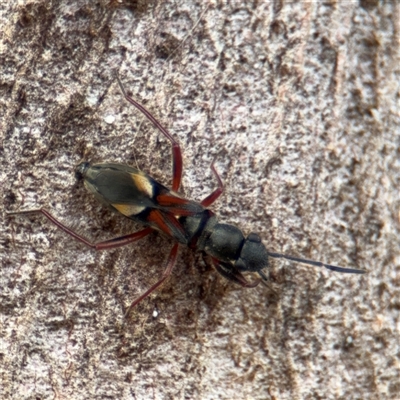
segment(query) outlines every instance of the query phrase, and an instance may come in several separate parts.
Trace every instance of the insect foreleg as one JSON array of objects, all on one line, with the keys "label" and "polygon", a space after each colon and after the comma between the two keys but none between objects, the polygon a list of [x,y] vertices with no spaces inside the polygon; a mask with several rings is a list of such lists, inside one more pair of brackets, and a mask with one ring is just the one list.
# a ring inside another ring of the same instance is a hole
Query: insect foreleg
[{"label": "insect foreleg", "polygon": [[261,280],[257,279],[252,282],[247,281],[238,269],[230,263],[221,261],[213,257],[212,260],[214,266],[219,273],[227,279],[232,281],[242,286],[242,287],[246,287],[251,288],[257,286]]}]

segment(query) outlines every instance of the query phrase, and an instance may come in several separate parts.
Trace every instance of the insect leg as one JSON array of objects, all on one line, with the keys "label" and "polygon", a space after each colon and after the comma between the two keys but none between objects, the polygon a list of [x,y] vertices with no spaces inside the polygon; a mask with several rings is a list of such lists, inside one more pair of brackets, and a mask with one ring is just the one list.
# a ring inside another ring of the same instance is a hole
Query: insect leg
[{"label": "insect leg", "polygon": [[95,244],[95,249],[98,250],[110,249],[124,246],[130,243],[137,241],[141,239],[149,234],[154,231],[152,228],[147,228],[133,233],[103,241]]},{"label": "insect leg", "polygon": [[143,106],[127,94],[118,76],[116,76],[117,81],[124,96],[126,100],[136,107],[151,123],[170,141],[172,146],[173,168],[173,176],[172,191],[178,191],[181,181],[183,164],[182,159],[182,155],[179,143],[175,140],[172,136],[150,112]]},{"label": "insect leg", "polygon": [[224,187],[223,183],[219,175],[214,166],[214,161],[211,165],[211,167],[212,171],[217,179],[218,183],[218,188],[214,190],[211,194],[201,201],[201,203],[204,207],[208,207],[209,206],[217,200],[219,196],[223,193]]},{"label": "insect leg", "polygon": [[150,227],[137,232],[101,242],[97,243],[93,243],[88,240],[63,224],[52,215],[48,211],[44,209],[36,209],[34,210],[23,211],[8,213],[9,216],[23,214],[36,214],[41,213],[49,220],[59,228],[76,239],[77,240],[91,248],[98,250],[110,249],[123,246],[129,243],[137,241],[146,236],[153,231]]},{"label": "insect leg", "polygon": [[125,318],[127,318],[132,309],[139,303],[148,296],[162,284],[171,274],[172,270],[175,265],[179,246],[179,243],[176,243],[171,250],[168,258],[166,267],[161,278],[146,291],[136,299],[132,302],[125,314]]},{"label": "insect leg", "polygon": [[217,259],[213,257],[212,260],[214,266],[219,273],[227,279],[232,281],[242,286],[243,287],[247,287],[251,288],[256,286],[260,283],[261,279],[257,279],[252,282],[248,282],[239,270],[229,263],[226,263]]}]

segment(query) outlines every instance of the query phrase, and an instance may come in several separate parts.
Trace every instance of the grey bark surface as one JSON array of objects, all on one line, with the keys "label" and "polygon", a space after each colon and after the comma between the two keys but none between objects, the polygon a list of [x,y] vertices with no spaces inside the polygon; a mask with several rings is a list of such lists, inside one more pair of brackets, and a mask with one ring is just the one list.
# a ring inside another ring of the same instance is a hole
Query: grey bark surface
[{"label": "grey bark surface", "polygon": [[[399,58],[399,6],[375,1],[286,4],[282,2],[106,1],[31,1],[0,3],[0,93],[1,269],[0,398],[10,399],[398,399],[400,391],[399,366],[400,293],[399,206],[400,169]],[[173,241],[158,233],[124,248],[96,253],[73,240],[40,216],[6,218],[6,212],[43,207],[88,238],[98,241],[138,230],[140,226],[108,211],[74,180],[74,167],[83,160],[126,163],[138,167],[169,187],[171,180],[171,145],[122,97],[113,74],[118,73],[127,90],[162,122],[182,146],[184,160],[183,195],[200,201],[217,186],[209,166],[214,159],[225,185],[225,192],[212,208],[222,221],[239,226],[245,233],[258,232],[269,250],[369,271],[365,276],[348,275],[272,259],[270,288],[243,289],[217,275],[203,256],[182,247],[174,274],[163,287],[137,307],[127,321],[123,316],[127,305],[159,277]]]}]

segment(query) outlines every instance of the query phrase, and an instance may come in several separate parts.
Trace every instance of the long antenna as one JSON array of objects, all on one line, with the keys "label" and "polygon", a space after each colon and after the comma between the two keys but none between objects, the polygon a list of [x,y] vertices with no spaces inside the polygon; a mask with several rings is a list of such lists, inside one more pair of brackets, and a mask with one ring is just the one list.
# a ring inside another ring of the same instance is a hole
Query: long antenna
[{"label": "long antenna", "polygon": [[278,253],[276,253],[268,252],[268,255],[275,258],[282,258],[301,263],[315,266],[319,267],[323,267],[333,271],[344,273],[363,274],[367,271],[360,269],[345,268],[324,263],[316,261],[305,259],[295,257]]}]

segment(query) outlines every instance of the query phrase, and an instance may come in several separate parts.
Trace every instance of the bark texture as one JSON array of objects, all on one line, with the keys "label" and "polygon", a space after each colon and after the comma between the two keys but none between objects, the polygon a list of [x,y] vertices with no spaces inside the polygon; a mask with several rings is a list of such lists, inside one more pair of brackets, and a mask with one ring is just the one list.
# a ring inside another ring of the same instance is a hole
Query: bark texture
[{"label": "bark texture", "polygon": [[[156,1],[23,0],[0,3],[0,90],[1,272],[0,390],[2,399],[352,399],[399,399],[400,253],[399,247],[400,127],[399,102],[399,5],[375,1],[288,4],[278,1]],[[128,321],[124,319],[124,308],[160,275],[172,242],[158,233],[128,247],[99,253],[84,248],[40,216],[6,218],[5,212],[44,207],[78,231],[96,241],[138,230],[139,226],[104,209],[74,179],[74,167],[82,160],[126,163],[143,169],[168,186],[171,180],[170,144],[131,106],[124,101],[113,74],[118,73],[128,91],[155,114],[181,144],[184,154],[183,194],[201,201],[216,185],[209,166],[214,159],[227,188],[213,208],[221,220],[261,234],[269,250],[367,270],[366,276],[346,275],[287,262],[270,261],[271,288],[240,289],[216,274],[201,255],[182,248],[173,277],[157,292],[135,309]]]}]

